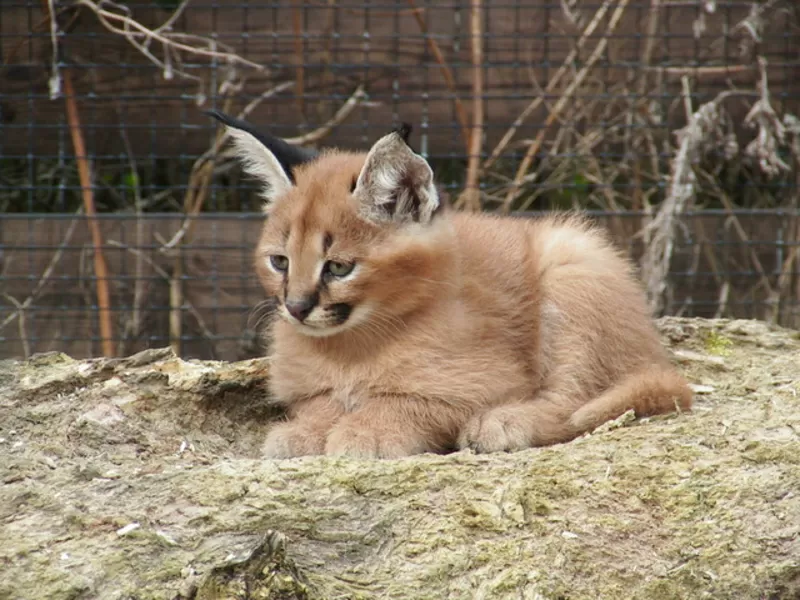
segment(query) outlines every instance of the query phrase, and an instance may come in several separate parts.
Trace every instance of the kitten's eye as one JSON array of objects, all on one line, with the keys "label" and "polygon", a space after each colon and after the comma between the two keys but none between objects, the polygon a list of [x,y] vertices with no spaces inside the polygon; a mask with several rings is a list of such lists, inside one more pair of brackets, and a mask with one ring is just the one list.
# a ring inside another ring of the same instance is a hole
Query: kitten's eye
[{"label": "kitten's eye", "polygon": [[270,255],[270,261],[273,267],[278,271],[282,272],[287,270],[289,265],[289,260],[286,256],[280,255]]},{"label": "kitten's eye", "polygon": [[353,271],[354,267],[354,263],[345,263],[334,261],[327,261],[326,268],[327,272],[336,277],[343,277],[349,274]]}]

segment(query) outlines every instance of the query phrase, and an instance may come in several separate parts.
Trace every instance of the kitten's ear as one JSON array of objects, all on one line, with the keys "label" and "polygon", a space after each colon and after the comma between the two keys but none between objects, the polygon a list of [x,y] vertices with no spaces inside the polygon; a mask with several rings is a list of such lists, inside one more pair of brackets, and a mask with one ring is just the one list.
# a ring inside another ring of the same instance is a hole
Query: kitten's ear
[{"label": "kitten's ear", "polygon": [[402,122],[397,126],[393,128],[392,132],[399,134],[405,143],[410,146],[409,138],[411,133],[413,129],[412,125],[406,122]]},{"label": "kitten's ear", "polygon": [[294,182],[293,168],[314,159],[318,154],[314,151],[294,146],[279,138],[257,130],[251,124],[218,111],[207,111],[206,114],[218,120],[226,126],[245,170],[268,187],[266,194],[268,203],[289,190]]},{"label": "kitten's ear", "polygon": [[371,149],[357,181],[353,194],[361,204],[361,210],[365,217],[378,222],[411,222],[428,223],[440,207],[440,202],[434,182],[433,173],[427,161],[413,151],[406,142],[411,126],[404,126],[378,140]]}]

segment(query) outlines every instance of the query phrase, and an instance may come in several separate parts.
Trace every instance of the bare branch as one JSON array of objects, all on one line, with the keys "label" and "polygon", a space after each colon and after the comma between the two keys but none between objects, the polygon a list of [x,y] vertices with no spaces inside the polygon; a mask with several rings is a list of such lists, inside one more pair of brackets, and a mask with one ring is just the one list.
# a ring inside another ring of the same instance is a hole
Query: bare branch
[{"label": "bare branch", "polygon": [[[85,7],[92,11],[106,29],[125,38],[129,43],[152,62],[161,68],[165,78],[170,79],[174,74],[184,78],[199,81],[198,77],[180,69],[179,52],[221,61],[233,66],[237,65],[251,68],[263,73],[269,71],[265,66],[242,57],[230,50],[222,52],[216,49],[227,47],[214,39],[191,34],[170,32],[171,26],[186,6],[184,1],[164,24],[154,29],[149,29],[130,16],[130,10],[122,4],[108,1],[97,3],[92,0],[74,0],[75,5]],[[163,46],[164,59],[157,58],[149,46],[156,41]],[[110,7],[117,12],[113,12],[103,6]]]}]

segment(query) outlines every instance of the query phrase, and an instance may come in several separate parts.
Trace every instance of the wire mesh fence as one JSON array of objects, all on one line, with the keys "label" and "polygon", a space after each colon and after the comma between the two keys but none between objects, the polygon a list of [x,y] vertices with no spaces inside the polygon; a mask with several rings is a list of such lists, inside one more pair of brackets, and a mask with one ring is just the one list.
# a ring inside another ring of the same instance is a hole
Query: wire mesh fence
[{"label": "wire mesh fence", "polygon": [[639,266],[656,313],[759,318],[800,328],[800,214],[800,14],[792,1],[647,0],[549,1],[319,0],[315,2],[3,0],[0,22],[0,358],[57,349],[73,355],[126,354],[148,346],[171,345],[184,356],[237,359],[262,352],[257,326],[266,309],[251,267],[251,255],[262,219],[255,187],[242,174],[206,110],[219,109],[239,115],[303,146],[364,148],[402,120],[414,125],[413,145],[432,162],[443,192],[459,208],[522,213],[580,208],[607,226]]}]

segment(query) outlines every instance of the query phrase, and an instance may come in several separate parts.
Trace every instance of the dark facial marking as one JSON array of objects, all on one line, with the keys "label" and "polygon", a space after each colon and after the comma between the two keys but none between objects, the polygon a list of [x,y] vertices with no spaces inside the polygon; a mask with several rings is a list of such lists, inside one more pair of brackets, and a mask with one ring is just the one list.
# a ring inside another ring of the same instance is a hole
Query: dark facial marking
[{"label": "dark facial marking", "polygon": [[357,185],[357,177],[354,176],[352,179],[350,186],[350,193],[352,193],[354,192]]},{"label": "dark facial marking", "polygon": [[327,253],[331,246],[333,241],[333,237],[330,233],[326,233],[324,237],[323,244],[323,253]]},{"label": "dark facial marking", "polygon": [[329,309],[333,315],[335,319],[335,325],[339,325],[345,322],[349,317],[353,308],[349,305],[344,303],[338,303],[330,306]]}]

